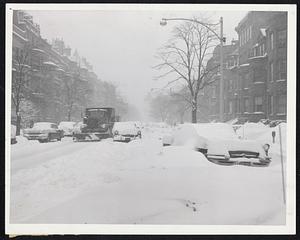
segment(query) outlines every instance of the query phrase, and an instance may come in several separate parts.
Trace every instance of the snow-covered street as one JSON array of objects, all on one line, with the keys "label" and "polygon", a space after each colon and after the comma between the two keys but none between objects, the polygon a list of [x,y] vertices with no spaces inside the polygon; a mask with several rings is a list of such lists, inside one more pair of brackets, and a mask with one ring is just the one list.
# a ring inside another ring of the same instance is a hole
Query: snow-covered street
[{"label": "snow-covered street", "polygon": [[[272,164],[268,167],[226,166],[217,165],[208,161],[203,154],[181,146],[162,147],[161,135],[169,129],[147,128],[143,130],[143,138],[126,143],[113,142],[111,138],[98,142],[73,142],[71,138],[63,138],[61,142],[41,143],[20,138],[17,144],[11,146],[11,160],[10,223],[43,223],[114,224],[227,224],[272,225],[285,224],[285,211],[282,196],[281,169],[278,143],[273,145]],[[264,134],[269,138],[269,129],[265,129],[256,136],[258,141],[265,141]],[[248,133],[243,129],[243,134]]]}]

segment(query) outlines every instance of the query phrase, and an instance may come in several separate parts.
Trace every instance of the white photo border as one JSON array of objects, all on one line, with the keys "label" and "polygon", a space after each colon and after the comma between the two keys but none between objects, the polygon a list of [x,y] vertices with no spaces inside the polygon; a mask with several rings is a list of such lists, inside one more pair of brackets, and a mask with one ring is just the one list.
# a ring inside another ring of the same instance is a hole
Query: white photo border
[{"label": "white photo border", "polygon": [[[6,4],[6,74],[5,85],[6,89],[5,101],[6,114],[5,122],[6,126],[5,133],[5,217],[5,234],[18,235],[64,234],[152,234],[150,235],[163,234],[173,235],[182,234],[188,235],[203,234],[211,234],[215,235],[228,234],[234,235],[241,234],[246,234],[250,235],[259,234],[274,234],[283,235],[296,233],[296,32],[297,34],[296,24],[297,14],[296,5],[288,4],[261,4],[257,5],[251,4]],[[118,10],[163,11],[161,10],[194,11],[198,9],[202,11],[216,11],[217,8],[230,11],[288,11],[288,22],[287,75],[287,160],[286,173],[287,199],[286,206],[286,225],[273,226],[251,225],[144,225],[114,224],[12,224],[9,221],[10,209],[10,131],[11,103],[12,35],[12,18],[13,10],[78,10],[82,11],[97,10],[105,10],[109,11]]]}]

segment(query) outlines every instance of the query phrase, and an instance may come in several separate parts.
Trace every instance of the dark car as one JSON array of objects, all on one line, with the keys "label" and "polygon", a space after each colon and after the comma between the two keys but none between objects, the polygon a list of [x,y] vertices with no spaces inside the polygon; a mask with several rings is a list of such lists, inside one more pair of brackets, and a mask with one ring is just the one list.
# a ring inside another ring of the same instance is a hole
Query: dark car
[{"label": "dark car", "polygon": [[32,128],[25,129],[23,132],[23,136],[27,138],[29,140],[37,140],[40,142],[49,142],[54,139],[58,140],[56,141],[61,141],[61,139],[63,136],[63,131],[58,129],[58,127],[55,123],[47,122],[37,122],[36,124],[35,122]]}]

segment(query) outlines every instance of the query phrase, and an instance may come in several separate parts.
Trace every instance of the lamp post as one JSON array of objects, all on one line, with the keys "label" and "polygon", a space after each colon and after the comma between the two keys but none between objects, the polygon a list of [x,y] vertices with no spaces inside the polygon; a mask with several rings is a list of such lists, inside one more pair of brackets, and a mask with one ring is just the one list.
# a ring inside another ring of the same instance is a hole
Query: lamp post
[{"label": "lamp post", "polygon": [[[167,25],[167,21],[188,21],[193,22],[199,24],[203,26],[213,33],[220,41],[220,80],[219,99],[220,97],[219,104],[219,109],[220,119],[221,123],[223,121],[224,113],[224,102],[223,104],[224,98],[224,83],[223,64],[223,43],[226,41],[223,35],[223,17],[220,17],[219,23],[212,24],[210,23],[206,23],[199,21],[195,19],[179,18],[164,18],[160,21],[160,25],[163,26]],[[210,26],[217,26],[215,25],[220,25],[220,34],[216,33]]]}]

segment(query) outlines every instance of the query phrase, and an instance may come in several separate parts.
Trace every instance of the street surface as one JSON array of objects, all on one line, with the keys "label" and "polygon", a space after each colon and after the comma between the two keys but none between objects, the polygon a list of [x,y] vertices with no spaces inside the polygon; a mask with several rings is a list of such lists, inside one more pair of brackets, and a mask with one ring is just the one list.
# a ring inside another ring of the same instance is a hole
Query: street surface
[{"label": "street surface", "polygon": [[34,223],[123,224],[273,224],[284,224],[285,213],[282,198],[280,159],[278,152],[274,154],[272,164],[265,168],[240,166],[221,166],[208,162],[201,153],[182,147],[162,147],[161,136],[171,130],[165,128],[145,128],[142,134],[143,138],[127,143],[113,142],[111,138],[98,142],[73,142],[70,137],[66,137],[60,142],[41,143],[20,138],[18,143],[11,146],[11,160],[10,223]]}]

